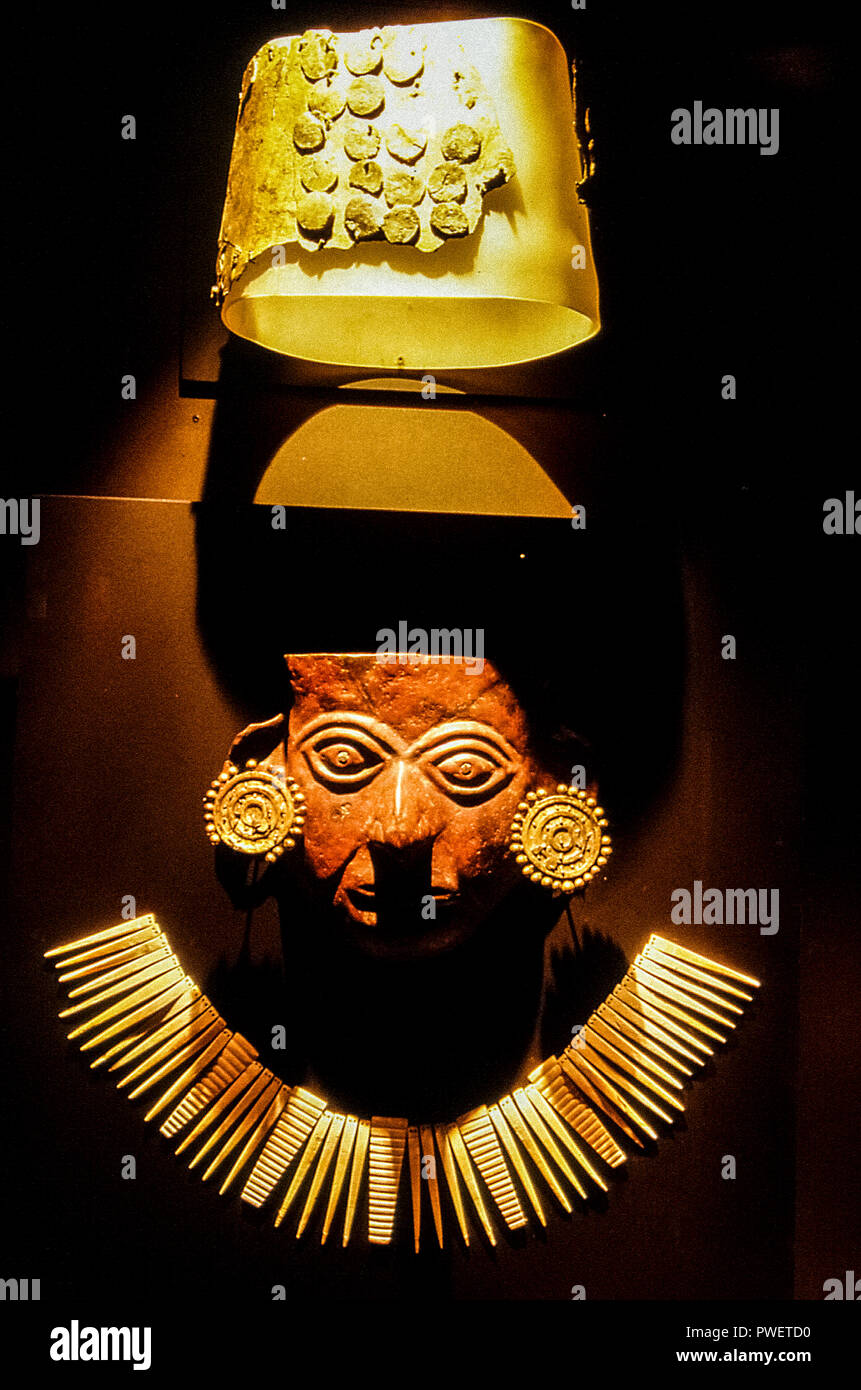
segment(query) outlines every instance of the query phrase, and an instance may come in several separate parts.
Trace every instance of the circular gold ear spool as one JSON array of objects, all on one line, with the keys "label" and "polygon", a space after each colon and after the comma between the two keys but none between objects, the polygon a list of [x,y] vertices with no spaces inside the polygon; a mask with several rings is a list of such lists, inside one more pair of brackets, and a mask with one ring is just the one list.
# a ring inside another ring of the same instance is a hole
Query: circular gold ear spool
[{"label": "circular gold ear spool", "polygon": [[605,833],[608,822],[596,799],[577,787],[559,784],[553,794],[543,789],[530,793],[519,805],[511,827],[510,848],[523,872],[530,880],[554,891],[569,894],[586,885],[606,863],[612,851],[611,837]]},{"label": "circular gold ear spool", "polygon": [[206,832],[212,844],[222,844],[239,853],[264,857],[267,862],[274,863],[285,848],[292,849],[301,833],[305,817],[304,797],[296,782],[289,778],[284,780],[251,758],[240,773],[236,765],[228,761],[219,777],[214,780],[204,799]]}]

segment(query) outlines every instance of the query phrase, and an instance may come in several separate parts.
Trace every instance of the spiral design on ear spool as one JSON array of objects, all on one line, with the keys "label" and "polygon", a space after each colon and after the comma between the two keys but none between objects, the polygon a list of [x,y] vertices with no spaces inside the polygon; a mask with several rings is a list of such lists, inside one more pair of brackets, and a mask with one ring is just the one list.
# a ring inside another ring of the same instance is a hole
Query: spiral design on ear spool
[{"label": "spiral design on ear spool", "polygon": [[519,804],[511,828],[509,846],[524,875],[544,887],[567,895],[585,886],[606,863],[612,851],[611,837],[605,833],[608,824],[602,807],[581,788],[559,784],[554,793],[542,789],[528,793],[525,800]]},{"label": "spiral design on ear spool", "polygon": [[284,850],[293,848],[301,834],[305,818],[305,799],[297,783],[289,777],[283,778],[250,758],[242,771],[228,760],[204,797],[206,834],[213,845],[222,844],[239,853],[262,857],[273,864]]}]

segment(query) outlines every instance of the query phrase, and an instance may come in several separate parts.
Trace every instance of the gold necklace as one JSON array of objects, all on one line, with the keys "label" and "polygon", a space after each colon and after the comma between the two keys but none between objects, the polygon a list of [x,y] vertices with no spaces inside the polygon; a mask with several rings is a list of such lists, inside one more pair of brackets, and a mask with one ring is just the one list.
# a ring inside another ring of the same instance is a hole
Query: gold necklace
[{"label": "gold necklace", "polygon": [[171,1107],[159,1130],[171,1140],[184,1131],[177,1153],[202,1140],[188,1166],[196,1167],[208,1158],[203,1180],[236,1154],[219,1190],[224,1193],[243,1169],[248,1170],[240,1198],[260,1208],[290,1174],[274,1219],[278,1227],[311,1176],[295,1235],[305,1231],[334,1163],[320,1236],[327,1241],[346,1184],[342,1245],[349,1242],[366,1170],[369,1242],[384,1245],[392,1242],[404,1156],[408,1155],[414,1249],[419,1250],[423,1208],[428,1204],[439,1246],[445,1241],[438,1162],[463,1241],[471,1241],[465,1197],[492,1245],[498,1240],[491,1211],[512,1231],[547,1219],[536,1179],[539,1174],[566,1212],[572,1212],[570,1190],[588,1200],[587,1179],[608,1191],[600,1165],[613,1169],[627,1159],[605,1118],[638,1146],[660,1137],[653,1122],[673,1123],[672,1111],[683,1112],[683,1083],[706,1062],[753,996],[739,985],[757,989],[760,981],[653,934],[625,975],[559,1057],[551,1056],[530,1072],[526,1084],[488,1106],[482,1105],[448,1124],[413,1124],[401,1117],[363,1118],[330,1110],[325,1101],[304,1087],[285,1084],[260,1062],[254,1046],[229,1027],[183,969],[153,915],[147,915],[49,951],[73,1002],[59,1017],[84,1016],[68,1036],[86,1053],[102,1047],[90,1067],[127,1068],[117,1084],[132,1100],[176,1073],[145,1114],[147,1122]]}]

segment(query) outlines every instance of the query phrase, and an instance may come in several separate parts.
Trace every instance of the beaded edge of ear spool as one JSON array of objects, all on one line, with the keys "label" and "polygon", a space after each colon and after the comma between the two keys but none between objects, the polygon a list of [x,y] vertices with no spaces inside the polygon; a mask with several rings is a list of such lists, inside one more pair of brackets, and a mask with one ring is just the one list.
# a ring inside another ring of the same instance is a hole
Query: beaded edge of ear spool
[{"label": "beaded edge of ear spool", "polygon": [[287,850],[293,849],[303,830],[306,814],[305,797],[295,780],[270,770],[267,765],[249,758],[242,771],[229,759],[204,796],[204,821],[207,837],[214,846],[221,844],[238,853],[264,858],[267,863],[274,863]]},{"label": "beaded edge of ear spool", "polygon": [[568,895],[586,886],[606,864],[612,849],[612,839],[606,831],[608,825],[603,808],[586,791],[573,785],[559,784],[554,793],[541,789],[529,792],[523,802],[519,803],[510,831],[509,847],[524,875],[540,886]]}]

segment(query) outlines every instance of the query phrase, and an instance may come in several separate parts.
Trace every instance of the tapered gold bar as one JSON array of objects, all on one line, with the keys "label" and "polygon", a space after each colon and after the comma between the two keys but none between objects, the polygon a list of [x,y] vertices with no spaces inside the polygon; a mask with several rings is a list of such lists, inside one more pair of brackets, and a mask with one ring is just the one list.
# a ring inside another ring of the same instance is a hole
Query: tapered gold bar
[{"label": "tapered gold bar", "polygon": [[598,1011],[589,1018],[589,1028],[638,1067],[652,1074],[662,1082],[678,1091],[683,1089],[683,1082],[675,1071],[668,1071],[652,1054],[627,1032],[622,1028],[616,1028],[612,1021],[612,1014],[603,1004],[604,1013]]},{"label": "tapered gold bar", "polygon": [[[664,1031],[666,1045],[673,1047],[699,1066],[703,1065],[706,1057],[714,1056],[714,1049],[700,1037],[677,1021],[667,1010],[658,1007],[659,998],[655,995],[655,1002],[650,1002],[648,991],[634,981],[623,981],[613,992],[612,998],[653,1025]],[[714,1038],[721,1042],[726,1040],[713,1033]],[[674,1015],[681,1017],[681,1010],[674,1010]]]},{"label": "tapered gold bar", "polygon": [[[712,1010],[697,1006],[697,1002],[658,978],[636,967],[632,967],[627,978],[627,987],[638,994],[642,993],[647,1002],[678,1019],[688,1027],[700,1032],[722,1044],[726,1042],[726,1036],[716,1031],[711,1025],[704,1022],[704,1016],[719,1022],[725,1027],[735,1027],[732,1021],[721,1017]],[[695,1013],[689,1012],[694,1007]]]},{"label": "tapered gold bar", "polygon": [[631,1096],[642,1105],[668,1124],[672,1124],[672,1117],[646,1092],[640,1089],[629,1076],[616,1070],[602,1051],[594,1049],[587,1037],[582,1046],[578,1049],[581,1058],[588,1063],[623,1094]]},{"label": "tapered gold bar", "polygon": [[[233,1082],[204,1113],[192,1130],[176,1148],[177,1155],[181,1153],[225,1115],[229,1125],[237,1115],[233,1107],[238,1103],[243,1110],[242,1101],[249,1105],[254,1097],[249,1095],[249,1090],[263,1074],[263,1068],[261,1062],[253,1061],[245,1065]],[[195,1168],[224,1129],[224,1121],[222,1121],[190,1162],[188,1167]]]},{"label": "tapered gold bar", "polygon": [[219,1194],[223,1195],[234,1179],[254,1152],[263,1144],[264,1140],[281,1115],[289,1097],[291,1087],[281,1084],[277,1090],[274,1097],[262,1117],[252,1130],[219,1189]]},{"label": "tapered gold bar", "polygon": [[226,1089],[239,1075],[245,1066],[257,1056],[256,1049],[241,1035],[235,1033],[222,1051],[210,1071],[196,1083],[182,1099],[161,1126],[159,1131],[166,1137],[170,1137],[191,1120],[207,1105]]},{"label": "tapered gold bar", "polygon": [[528,1223],[506,1162],[503,1149],[486,1107],[480,1106],[457,1121],[458,1128],[471,1158],[485,1183],[506,1225],[512,1230],[520,1228]]},{"label": "tapered gold bar", "polygon": [[[57,970],[66,972],[70,966],[81,966],[87,963],[90,970],[103,971],[118,963],[133,950],[142,944],[156,942],[166,942],[166,938],[156,924],[135,932],[124,938],[92,948],[66,958],[55,960],[54,965]],[[61,982],[65,982],[69,975],[63,974],[58,977]],[[83,973],[76,970],[74,974]]]},{"label": "tapered gold bar", "polygon": [[604,1092],[596,1088],[585,1069],[577,1067],[574,1056],[563,1055],[558,1059],[568,1083],[572,1084],[602,1112],[608,1116],[638,1147],[644,1148],[643,1142],[637,1133],[629,1124],[624,1112],[611,1101]]},{"label": "tapered gold bar", "polygon": [[143,929],[117,941],[92,948],[70,957],[55,961],[55,968],[64,973],[57,977],[62,984],[71,978],[79,978],[85,975],[104,973],[126,962],[135,959],[135,951],[146,951],[168,943],[160,929],[156,926]]},{"label": "tapered gold bar", "polygon": [[724,965],[681,946],[654,933],[650,937],[647,946],[653,944],[659,949],[668,954],[694,965],[698,965],[724,975],[741,983],[745,983],[755,988],[761,988],[761,982],[756,978]]},{"label": "tapered gold bar", "polygon": [[512,1096],[504,1096],[499,1103],[500,1109],[515,1134],[562,1206],[569,1214],[573,1210],[569,1198],[527,1124],[524,1120]]},{"label": "tapered gold bar", "polygon": [[[687,1077],[692,1077],[693,1069],[680,1060],[679,1055],[671,1052],[654,1040],[655,1029],[648,1028],[644,1019],[640,1024],[635,1023],[622,1011],[618,1000],[613,1000],[611,995],[611,1000],[602,1002],[597,1011],[597,1016],[613,1029],[627,1038],[640,1048],[670,1065]],[[593,1014],[592,1021],[597,1021]]]},{"label": "tapered gold bar", "polygon": [[546,1227],[547,1223],[546,1217],[527,1165],[517,1146],[513,1132],[498,1105],[491,1105],[488,1109],[489,1116],[503,1146],[518,1176],[536,1215],[541,1224]]},{"label": "tapered gold bar", "polygon": [[59,947],[53,948],[44,953],[45,958],[59,957],[80,949],[101,943],[110,941],[138,930],[145,926],[157,926],[153,914],[146,914],[137,918],[125,921],[118,925]]},{"label": "tapered gold bar", "polygon": [[[80,1045],[82,1051],[87,1051],[99,1046],[108,1039],[127,1032],[143,1020],[157,1014],[164,1012],[193,984],[187,976],[165,989],[166,977],[156,983],[163,992],[156,993],[148,1001],[132,1012],[120,1017],[96,1035]],[[118,1009],[106,1011],[106,1015],[116,1015]],[[122,1002],[123,1010],[129,1005],[127,999]]]},{"label": "tapered gold bar", "polygon": [[[176,959],[170,947],[162,947],[153,942],[152,949],[114,970],[109,970],[96,976],[68,992],[69,999],[77,999],[103,988],[119,986],[130,989],[143,981],[143,972],[171,959]],[[96,1004],[103,995],[94,995],[89,1000],[89,1005]]]},{"label": "tapered gold bar", "polygon": [[291,1089],[284,1111],[268,1138],[241,1193],[241,1199],[259,1208],[267,1199],[311,1133],[318,1119],[326,1110],[325,1102],[301,1086]]},{"label": "tapered gold bar", "polygon": [[[132,960],[115,969],[104,972],[68,991],[69,999],[92,995],[93,991],[119,985],[129,988],[143,978],[143,972],[151,969],[160,963],[176,959],[168,946],[154,943],[149,949]],[[102,996],[95,996],[88,1001],[90,1005],[96,1004]]]},{"label": "tapered gold bar", "polygon": [[456,1168],[445,1125],[434,1125],[434,1133],[449,1191],[462,1237],[466,1246],[470,1243],[466,1214]]},{"label": "tapered gold bar", "polygon": [[150,928],[139,934],[142,938],[139,944],[134,944],[121,951],[115,952],[108,957],[104,956],[58,976],[58,981],[64,984],[71,981],[95,975],[97,980],[116,969],[128,967],[133,968],[137,961],[156,951],[162,950],[169,952],[170,948],[159,929],[155,927]]},{"label": "tapered gold bar", "polygon": [[492,1245],[496,1245],[496,1235],[488,1213],[462,1137],[456,1123],[445,1126],[452,1153],[462,1176],[476,1212],[487,1237]]},{"label": "tapered gold bar", "polygon": [[376,1244],[389,1244],[392,1237],[400,1178],[406,1144],[407,1120],[397,1117],[383,1117],[373,1116],[371,1122],[368,1168],[369,1200],[368,1226],[369,1242]]},{"label": "tapered gold bar", "polygon": [[531,1083],[523,1088],[526,1095],[547,1126],[562,1142],[571,1154],[595,1183],[605,1191],[609,1190],[606,1183],[568,1131],[567,1127],[537,1087]]},{"label": "tapered gold bar", "polygon": [[584,1101],[584,1093],[563,1071],[558,1058],[550,1057],[531,1072],[528,1077],[563,1121],[611,1167],[616,1167],[626,1161],[626,1155],[593,1110]]},{"label": "tapered gold bar", "polygon": [[[126,1035],[117,1043],[89,1063],[90,1068],[94,1069],[102,1065],[105,1061],[119,1053],[132,1049],[136,1043],[148,1048],[152,1035],[151,1027],[146,1026],[134,1029]],[[108,1068],[109,1071],[124,1064],[124,1058],[121,1054],[114,1066]]]},{"label": "tapered gold bar", "polygon": [[178,998],[168,1012],[164,1023],[156,1029],[146,1028],[142,1033],[114,1044],[90,1064],[95,1067],[113,1058],[108,1070],[114,1071],[128,1064],[161,1044],[205,1014],[209,1016],[207,1021],[213,1021],[219,1016],[206,997],[194,986]]},{"label": "tapered gold bar", "polygon": [[517,1106],[524,1118],[576,1191],[584,1200],[588,1198],[588,1194],[579,1177],[572,1169],[547,1126],[536,1109],[530,1097],[524,1088],[518,1088],[512,1094]]},{"label": "tapered gold bar", "polygon": [[224,1020],[217,1016],[208,1024],[203,1016],[192,1024],[188,1037],[184,1037],[184,1031],[179,1031],[165,1046],[167,1050],[166,1058],[159,1064],[159,1058],[148,1057],[132,1072],[117,1081],[117,1086],[124,1086],[141,1076],[146,1077],[127,1095],[132,1102],[180,1066],[184,1065],[217,1038],[221,1038],[225,1030]]},{"label": "tapered gold bar", "polygon": [[[744,1009],[718,995],[713,991],[702,988],[655,963],[653,959],[642,956],[637,961],[636,970],[662,982],[669,988],[680,991],[683,1005],[716,1020],[723,1026],[736,1027],[735,1023],[718,1012],[714,1012],[714,1006],[741,1015]],[[708,1001],[710,1009],[700,1002],[704,1000]]]},{"label": "tapered gold bar", "polygon": [[[204,1093],[205,1098],[212,1102],[208,1111],[199,1117],[194,1127],[176,1148],[175,1152],[179,1155],[213,1124],[245,1089],[259,1073],[262,1063],[251,1076],[248,1072],[258,1057],[257,1050],[240,1034],[230,1034],[214,1061],[212,1068],[182,1096],[182,1103],[189,1098],[199,1085],[206,1087],[214,1073],[218,1073],[210,1095],[207,1089]],[[227,1073],[227,1084],[223,1087],[218,1084],[223,1070]]]},{"label": "tapered gold bar", "polygon": [[152,996],[147,987],[168,973],[177,978],[183,973],[177,958],[168,951],[166,958],[157,960],[130,976],[116,982],[90,998],[83,1000],[58,1014],[60,1018],[70,1017],[88,1009],[96,1007],[110,999],[117,999],[120,1005],[133,1002],[135,1003]]},{"label": "tapered gold bar", "polygon": [[295,1234],[297,1239],[301,1237],[311,1216],[319,1194],[342,1134],[346,1116],[337,1112],[332,1114],[322,1149],[317,1159],[311,1183]]},{"label": "tapered gold bar", "polygon": [[439,1186],[439,1182],[436,1170],[436,1155],[432,1127],[423,1124],[420,1129],[421,1157],[427,1169],[428,1175],[426,1179],[435,1229],[439,1247],[443,1249],[443,1228]]},{"label": "tapered gold bar", "polygon": [[359,1122],[356,1116],[347,1115],[342,1130],[334,1172],[321,1234],[321,1244],[326,1242],[337,1208],[354,1144]]},{"label": "tapered gold bar", "polygon": [[[153,981],[118,1000],[113,1004],[74,1029],[67,1036],[71,1040],[120,1016],[131,1012],[139,1005],[144,1004],[156,997],[176,981],[182,979],[182,970],[178,963],[174,963],[167,972],[161,974]],[[73,1012],[78,1012],[79,1005]]]},{"label": "tapered gold bar", "polygon": [[310,1136],[298,1163],[289,1187],[276,1216],[274,1226],[279,1226],[300,1189],[306,1175],[324,1139],[330,1125],[332,1114],[327,1109],[320,1116]]},{"label": "tapered gold bar", "polygon": [[603,1095],[642,1131],[654,1140],[658,1140],[658,1134],[647,1120],[637,1111],[624,1094],[617,1089],[603,1072],[594,1066],[586,1055],[587,1047],[580,1047],[575,1053],[567,1050],[563,1060],[563,1066],[566,1062],[576,1071],[585,1074],[586,1079],[590,1080],[595,1089]]},{"label": "tapered gold bar", "polygon": [[[215,1135],[208,1142],[206,1148],[216,1143],[245,1111],[243,1118],[226,1140],[217,1149],[209,1165],[202,1175],[202,1181],[206,1181],[211,1175],[242,1141],[267,1109],[280,1085],[280,1080],[265,1068],[254,1084],[225,1118]],[[196,1159],[189,1167],[195,1166]]]},{"label": "tapered gold bar", "polygon": [[146,1058],[131,1072],[116,1083],[121,1088],[151,1071],[151,1074],[128,1094],[132,1100],[157,1083],[172,1070],[188,1061],[221,1034],[225,1027],[224,1022],[217,1016],[209,1023],[204,1016],[194,1022],[188,1030],[180,1030],[161,1048]]},{"label": "tapered gold bar", "polygon": [[229,1040],[232,1035],[229,1029],[224,1028],[206,1048],[171,1084],[157,1099],[145,1116],[147,1122],[161,1111],[186,1089],[197,1077],[201,1075]]},{"label": "tapered gold bar", "polygon": [[410,1177],[413,1220],[414,1250],[418,1254],[420,1247],[421,1221],[421,1155],[418,1130],[416,1126],[408,1126],[407,1135],[407,1143]]},{"label": "tapered gold bar", "polygon": [[[673,1095],[646,1071],[635,1063],[626,1053],[611,1043],[590,1023],[583,1028],[583,1036],[585,1043],[602,1058],[612,1063],[618,1070],[631,1076],[639,1083],[664,1101],[680,1112],[684,1110],[684,1105],[677,1097]],[[631,1089],[629,1083],[625,1080],[626,1088]],[[597,1063],[603,1069],[603,1064]],[[657,1113],[664,1114],[658,1109]]]},{"label": "tapered gold bar", "polygon": [[644,960],[654,961],[670,973],[678,975],[683,986],[688,979],[749,1002],[753,1000],[753,995],[730,984],[701,969],[664,952],[655,946],[649,945],[642,954]]},{"label": "tapered gold bar", "polygon": [[353,1155],[342,1243],[345,1248],[351,1236],[370,1139],[370,1122],[361,1118],[358,1123]]}]

